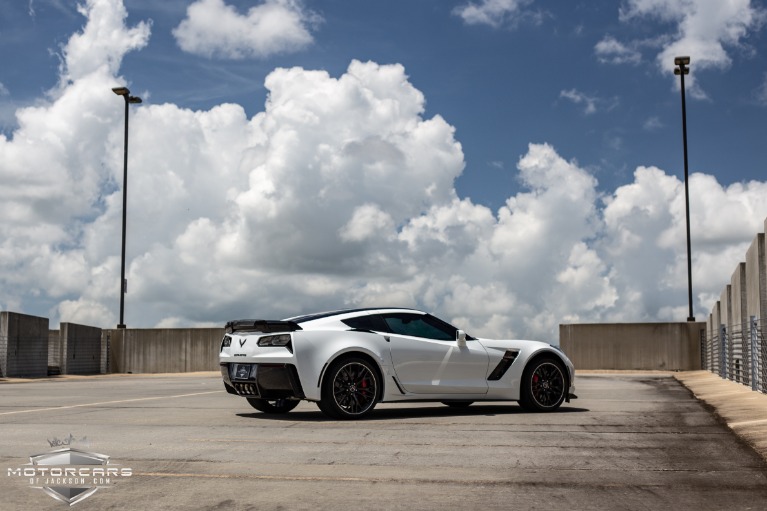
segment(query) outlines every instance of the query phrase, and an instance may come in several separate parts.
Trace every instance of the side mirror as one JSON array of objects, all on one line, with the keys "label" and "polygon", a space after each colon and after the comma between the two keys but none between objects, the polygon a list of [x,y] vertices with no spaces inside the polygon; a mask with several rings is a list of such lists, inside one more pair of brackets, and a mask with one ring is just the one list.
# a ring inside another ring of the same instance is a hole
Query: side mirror
[{"label": "side mirror", "polygon": [[464,346],[466,346],[466,333],[462,330],[457,330],[456,337],[457,343],[459,347]]}]

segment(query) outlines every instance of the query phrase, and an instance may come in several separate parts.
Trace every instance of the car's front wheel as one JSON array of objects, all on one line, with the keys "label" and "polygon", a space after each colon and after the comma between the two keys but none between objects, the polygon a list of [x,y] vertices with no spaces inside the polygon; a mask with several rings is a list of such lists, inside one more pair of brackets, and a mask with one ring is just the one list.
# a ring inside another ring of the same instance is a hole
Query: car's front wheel
[{"label": "car's front wheel", "polygon": [[279,414],[288,412],[294,409],[298,405],[299,401],[295,400],[282,399],[270,400],[258,398],[247,398],[248,403],[255,409],[265,413]]},{"label": "car's front wheel", "polygon": [[334,362],[328,369],[322,385],[322,396],[318,406],[323,413],[333,418],[340,419],[359,419],[371,412],[378,399],[380,383],[378,373],[371,363],[360,357],[348,357]]},{"label": "car's front wheel", "polygon": [[565,400],[567,390],[567,381],[564,365],[554,357],[544,357],[536,360],[527,367],[523,374],[521,393],[519,404],[526,410],[536,412],[546,412],[556,410]]}]

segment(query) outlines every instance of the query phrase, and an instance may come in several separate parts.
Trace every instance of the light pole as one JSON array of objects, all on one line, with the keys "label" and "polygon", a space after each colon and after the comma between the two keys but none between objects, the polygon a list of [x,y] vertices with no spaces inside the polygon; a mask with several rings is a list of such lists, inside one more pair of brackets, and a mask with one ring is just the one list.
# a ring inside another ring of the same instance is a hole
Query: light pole
[{"label": "light pole", "polygon": [[693,307],[692,282],[691,271],[691,247],[690,224],[689,192],[688,187],[688,160],[687,139],[685,91],[684,76],[689,74],[690,56],[676,57],[674,61],[675,66],[674,73],[681,78],[682,125],[683,131],[684,171],[685,194],[686,224],[687,258],[688,284],[688,292],[689,314],[687,320],[689,322],[694,322]]},{"label": "light pole", "polygon": [[114,93],[124,98],[125,102],[125,113],[124,117],[125,121],[124,136],[124,167],[123,190],[122,232],[121,271],[120,317],[117,329],[122,329],[126,328],[124,321],[124,295],[126,291],[127,283],[125,277],[126,232],[127,207],[127,183],[128,161],[128,136],[129,114],[129,104],[137,104],[142,102],[141,97],[131,96],[128,88],[124,87],[118,87],[111,89]]}]

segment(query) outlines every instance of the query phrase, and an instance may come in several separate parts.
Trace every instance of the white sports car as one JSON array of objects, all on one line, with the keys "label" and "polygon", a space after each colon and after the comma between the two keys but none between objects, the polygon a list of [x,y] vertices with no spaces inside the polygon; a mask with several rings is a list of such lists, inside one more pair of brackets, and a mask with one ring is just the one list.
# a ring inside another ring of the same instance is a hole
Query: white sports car
[{"label": "white sports car", "polygon": [[574,369],[572,363],[557,347],[542,342],[523,340],[496,340],[478,339],[429,314],[416,310],[400,308],[369,308],[343,310],[289,318],[285,320],[240,320],[228,322],[220,350],[220,365],[225,387],[229,393],[244,397],[255,409],[269,413],[288,413],[302,400],[315,401],[323,413],[336,419],[355,419],[370,414],[377,402],[434,401],[455,407],[465,407],[476,401],[517,401],[526,410],[540,412],[554,411],[564,402],[574,398]]}]

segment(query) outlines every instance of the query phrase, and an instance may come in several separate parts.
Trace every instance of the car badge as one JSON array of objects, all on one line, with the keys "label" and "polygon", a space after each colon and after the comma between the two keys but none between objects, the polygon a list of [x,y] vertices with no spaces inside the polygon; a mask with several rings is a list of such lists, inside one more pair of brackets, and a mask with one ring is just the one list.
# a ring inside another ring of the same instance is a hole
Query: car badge
[{"label": "car badge", "polygon": [[240,347],[243,347],[247,340],[248,339],[243,339],[239,340]]}]

